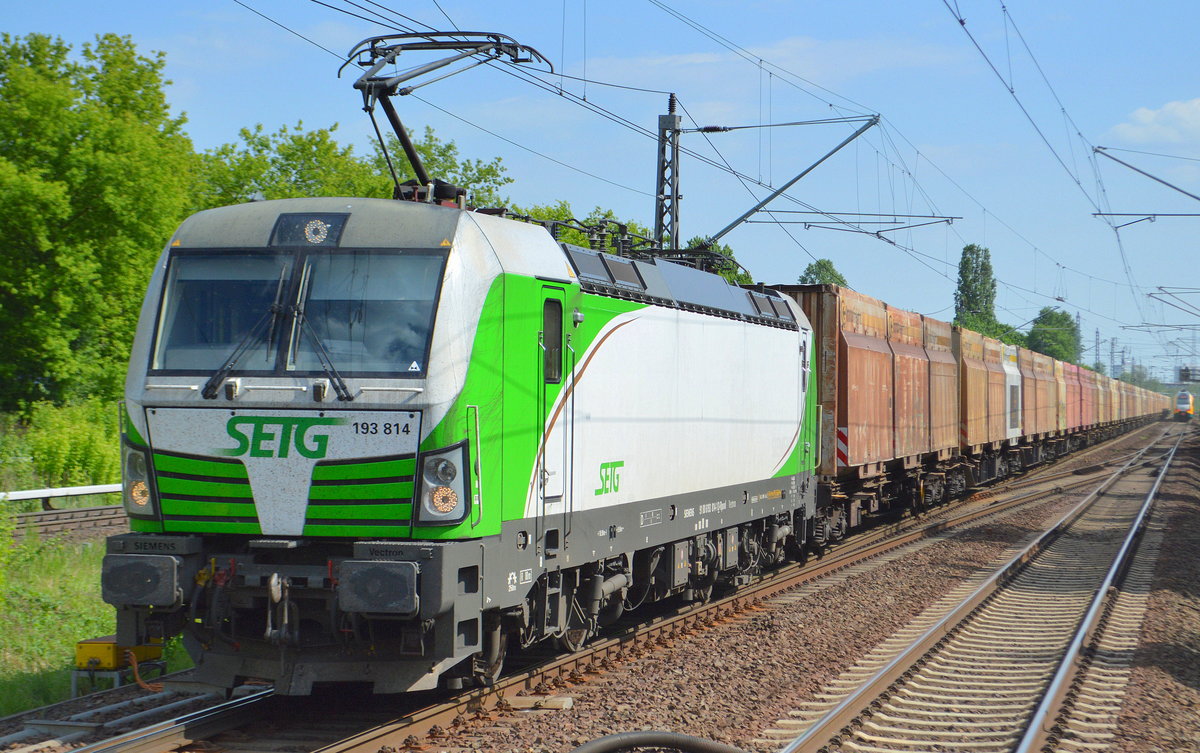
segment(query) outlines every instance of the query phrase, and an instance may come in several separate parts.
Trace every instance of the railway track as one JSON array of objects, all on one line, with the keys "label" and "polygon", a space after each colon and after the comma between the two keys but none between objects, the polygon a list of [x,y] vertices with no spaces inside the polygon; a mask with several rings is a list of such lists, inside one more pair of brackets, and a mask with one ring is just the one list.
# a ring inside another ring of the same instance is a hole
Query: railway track
[{"label": "railway track", "polygon": [[[967,583],[840,677],[818,697],[776,728],[796,738],[783,749],[788,753],[820,751],[925,751],[929,750],[1026,751],[1053,749],[1067,738],[1076,749],[1111,735],[1115,714],[1113,696],[1120,669],[1112,660],[1127,659],[1130,639],[1136,644],[1136,629],[1130,637],[1128,607],[1118,610],[1108,600],[1113,585],[1132,551],[1156,491],[1171,462],[1167,457],[1152,478],[1142,471],[1141,455],[1128,461],[1054,527],[981,583]],[[1104,632],[1103,618],[1119,616],[1127,629]],[[1108,638],[1107,646],[1090,647],[1096,631]],[[1061,702],[1070,692],[1073,703],[1065,712]],[[1145,580],[1147,565],[1143,562],[1136,571]],[[1084,665],[1092,669],[1091,675],[1079,673]],[[1184,432],[1173,435],[1176,448]]]},{"label": "railway track", "polygon": [[[359,719],[359,726],[335,737],[326,726],[312,726],[312,719],[323,714],[301,715],[284,730],[265,721],[278,718],[281,706],[265,694],[194,712],[137,731],[95,742],[84,749],[90,753],[121,753],[132,750],[153,753],[200,744],[215,745],[229,751],[264,749],[272,736],[284,735],[292,744],[289,748],[337,753],[361,749],[373,752],[386,746],[399,750],[417,750],[423,745],[468,745],[514,709],[552,708],[571,702],[563,696],[567,689],[614,666],[669,645],[687,635],[756,610],[767,600],[789,600],[789,591],[805,584],[833,583],[896,558],[969,525],[979,525],[1006,512],[1062,491],[1067,485],[1054,478],[1037,480],[1036,475],[1052,475],[1053,467],[1023,475],[1021,493],[1009,499],[978,498],[959,507],[942,507],[920,518],[904,520],[841,545],[816,562],[784,568],[770,578],[764,578],[737,596],[661,616],[648,625],[590,644],[581,654],[548,657],[503,679],[491,688],[474,690],[433,703],[418,704],[410,697],[390,708]],[[34,747],[46,753],[54,750],[53,740]],[[1079,476],[1071,484],[1095,483],[1091,477]]]},{"label": "railway track", "polygon": [[82,536],[93,537],[122,532],[128,529],[128,519],[121,505],[43,510],[16,514],[15,537],[22,538],[32,532],[44,537],[59,535]]}]

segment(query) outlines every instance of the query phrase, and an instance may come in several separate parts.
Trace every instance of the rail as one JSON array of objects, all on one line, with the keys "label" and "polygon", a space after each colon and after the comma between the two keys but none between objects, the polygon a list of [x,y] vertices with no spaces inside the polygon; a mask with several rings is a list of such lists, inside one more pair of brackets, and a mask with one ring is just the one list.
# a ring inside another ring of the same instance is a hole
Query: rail
[{"label": "rail", "polygon": [[122,484],[105,484],[101,485],[80,486],[4,492],[0,492],[0,502],[25,501],[35,499],[41,500],[43,510],[50,510],[55,509],[51,503],[51,499],[102,494],[119,493],[122,489]]},{"label": "rail", "polygon": [[1049,686],[1033,715],[1014,753],[1030,753],[1043,747],[1060,732],[1055,727],[1064,699],[1084,660],[1085,651],[1104,613],[1104,609],[1115,595],[1114,586],[1123,575],[1142,537],[1150,511],[1179,446],[1186,435],[1182,431],[1165,458],[1152,486],[1144,499],[1134,522],[1102,583],[1097,587],[1087,612],[1077,629],[1068,648],[1061,659]]},{"label": "rail", "polygon": [[[1142,463],[1151,446],[1146,447],[1126,462],[1032,543],[991,575],[957,606],[943,616],[910,645],[877,671],[867,680],[782,749],[779,753],[798,753],[826,748],[828,740],[838,737],[837,731],[848,732],[853,729],[863,709],[889,685],[907,674],[918,659],[952,632],[953,628],[1015,576],[1025,565],[1069,527],[1084,516],[1094,501],[1128,472]],[[1034,722],[1039,729],[1046,723],[1040,719]]]}]

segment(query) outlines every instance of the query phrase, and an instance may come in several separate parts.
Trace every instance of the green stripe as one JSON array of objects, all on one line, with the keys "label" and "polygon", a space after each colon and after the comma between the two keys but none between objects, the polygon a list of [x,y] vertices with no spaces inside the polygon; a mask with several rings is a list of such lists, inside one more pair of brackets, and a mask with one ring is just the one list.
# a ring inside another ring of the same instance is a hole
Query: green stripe
[{"label": "green stripe", "polygon": [[213,533],[262,535],[261,529],[257,522],[238,523],[228,522],[167,521],[163,523],[165,532],[204,533]]},{"label": "green stripe", "polygon": [[394,522],[398,524],[402,521],[407,526],[412,511],[411,504],[394,504],[365,506],[359,505],[332,505],[308,508],[307,515],[309,519],[365,520]]},{"label": "green stripe", "polygon": [[251,500],[253,496],[249,484],[213,482],[171,478],[158,478],[158,487],[160,494],[165,497],[174,494],[181,494],[244,499]]},{"label": "green stripe", "polygon": [[370,526],[366,527],[350,525],[311,525],[305,524],[302,535],[309,536],[353,537],[358,538],[367,537],[371,538],[386,537],[407,537],[409,533],[408,525],[398,526]]},{"label": "green stripe", "polygon": [[415,459],[408,458],[395,460],[385,461],[330,465],[316,465],[313,469],[312,479],[320,481],[329,480],[361,480],[399,476],[412,476],[415,470]]},{"label": "green stripe", "polygon": [[153,457],[155,468],[160,471],[189,474],[194,475],[246,479],[247,473],[244,465],[240,462],[222,462],[180,457],[155,453]]},{"label": "green stripe", "polygon": [[175,500],[163,497],[162,504],[164,515],[190,515],[212,517],[225,517],[244,518],[248,520],[257,520],[256,510],[253,505],[230,503],[202,502],[186,500]]},{"label": "green stripe", "polygon": [[397,482],[393,483],[343,485],[333,486],[311,486],[308,498],[312,500],[343,499],[392,499],[408,501],[412,499],[414,491],[413,484],[409,482]]}]

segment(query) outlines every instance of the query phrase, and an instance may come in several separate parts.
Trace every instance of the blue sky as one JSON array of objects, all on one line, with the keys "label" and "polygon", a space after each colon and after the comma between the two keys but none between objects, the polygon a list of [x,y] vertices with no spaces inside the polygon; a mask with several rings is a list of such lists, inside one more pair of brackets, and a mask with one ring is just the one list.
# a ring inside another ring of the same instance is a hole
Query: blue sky
[{"label": "blue sky", "polygon": [[[1094,211],[1146,213],[1112,220],[1112,225],[1170,213],[1200,213],[1199,202],[1089,151],[1094,145],[1189,192],[1200,195],[1200,74],[1193,35],[1200,26],[1200,4],[1174,1],[1134,4],[1110,0],[861,2],[745,0],[649,0],[410,3],[328,0],[328,4],[366,17],[390,7],[428,26],[500,32],[538,49],[566,75],[652,90],[641,92],[546,76],[547,81],[641,128],[654,130],[669,90],[679,96],[685,125],[755,125],[879,113],[884,121],[795,184],[788,195],[825,212],[891,212],[959,217],[951,223],[883,233],[896,243],[842,230],[772,222],[814,217],[780,213],[734,230],[725,238],[758,281],[792,283],[812,258],[830,257],[855,289],[902,307],[950,319],[957,260],[964,243],[988,245],[999,281],[998,317],[1022,326],[1048,304],[1081,315],[1086,347],[1100,331],[1102,360],[1108,361],[1111,337],[1163,379],[1195,341],[1187,330],[1153,334],[1125,328],[1143,323],[1196,324],[1199,320],[1147,296],[1161,286],[1200,287],[1196,241],[1200,217],[1165,217],[1131,224],[1116,234]],[[188,131],[200,150],[235,140],[241,126],[338,125],[339,139],[366,150],[371,131],[349,77],[337,78],[338,58],[363,37],[387,32],[385,25],[301,0],[127,0],[116,5],[65,0],[30,4],[4,0],[2,32],[49,32],[76,46],[105,31],[131,35],[141,50],[166,52],[170,103],[189,118]],[[478,67],[398,100],[400,115],[410,126],[430,125],[469,157],[502,157],[514,182],[506,193],[521,205],[568,199],[581,216],[595,206],[612,207],[621,217],[652,224],[656,145],[650,137],[497,70]],[[683,135],[684,147],[766,185],[782,185],[851,133],[855,123]],[[747,209],[768,191],[687,156],[680,163],[682,236],[711,235]],[[310,39],[301,39],[244,7],[248,6]],[[781,199],[771,208],[798,211],[802,206]]]}]

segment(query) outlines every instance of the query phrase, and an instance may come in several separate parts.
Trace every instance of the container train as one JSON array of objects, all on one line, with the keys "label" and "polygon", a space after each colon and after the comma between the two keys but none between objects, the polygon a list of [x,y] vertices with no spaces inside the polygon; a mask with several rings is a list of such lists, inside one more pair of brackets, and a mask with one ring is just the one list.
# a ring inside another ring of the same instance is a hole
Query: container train
[{"label": "container train", "polygon": [[1189,421],[1194,415],[1194,396],[1188,391],[1182,390],[1175,396],[1174,413],[1174,419],[1178,421]]},{"label": "container train", "polygon": [[801,558],[888,510],[919,508],[1148,420],[1169,408],[1169,399],[834,286],[733,286],[717,275],[661,258],[614,255],[560,243],[541,226],[437,203],[329,198],[264,201],[202,212],[186,220],[167,244],[150,281],[132,351],[122,423],[123,499],[133,530],[108,540],[102,575],[103,598],[117,609],[118,643],[131,646],[181,633],[202,680],[226,689],[247,676],[271,680],[280,694],[307,694],[323,683],[364,683],[382,694],[490,681],[509,649],[549,640],[574,648],[626,612],[669,597],[699,602],[789,557]]}]

